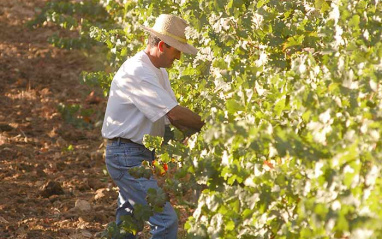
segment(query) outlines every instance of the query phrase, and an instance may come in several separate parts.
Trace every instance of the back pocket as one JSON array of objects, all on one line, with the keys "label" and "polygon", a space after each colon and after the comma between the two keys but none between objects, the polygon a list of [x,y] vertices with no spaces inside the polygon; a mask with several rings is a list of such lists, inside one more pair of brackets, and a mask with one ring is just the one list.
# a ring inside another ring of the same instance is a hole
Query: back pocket
[{"label": "back pocket", "polygon": [[128,168],[134,167],[141,166],[143,161],[144,161],[144,151],[139,148],[128,148],[130,149],[126,150],[124,154],[119,154],[117,155],[119,164],[123,167]]}]

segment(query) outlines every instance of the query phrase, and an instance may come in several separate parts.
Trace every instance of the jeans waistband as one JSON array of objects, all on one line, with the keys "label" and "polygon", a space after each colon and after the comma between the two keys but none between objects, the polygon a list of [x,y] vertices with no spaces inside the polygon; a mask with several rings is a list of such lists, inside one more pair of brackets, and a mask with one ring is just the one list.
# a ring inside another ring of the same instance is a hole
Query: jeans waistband
[{"label": "jeans waistband", "polygon": [[132,140],[119,137],[115,137],[117,138],[107,139],[108,144],[109,143],[112,143],[117,142],[118,144],[123,143],[131,143],[145,147],[143,145],[133,142]]}]

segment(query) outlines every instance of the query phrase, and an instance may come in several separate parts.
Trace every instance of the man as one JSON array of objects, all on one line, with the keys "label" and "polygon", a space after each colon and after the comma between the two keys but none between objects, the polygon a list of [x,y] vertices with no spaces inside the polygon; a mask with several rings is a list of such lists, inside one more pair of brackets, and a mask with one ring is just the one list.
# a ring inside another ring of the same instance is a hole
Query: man
[{"label": "man", "polygon": [[[179,60],[182,52],[196,55],[197,49],[187,43],[185,36],[185,30],[187,23],[182,19],[173,15],[161,15],[157,18],[153,28],[143,28],[150,33],[148,44],[145,50],[138,53],[123,64],[116,74],[112,82],[101,135],[108,140],[106,152],[106,165],[110,175],[119,188],[118,207],[116,213],[116,223],[121,224],[121,216],[133,213],[134,204],[146,204],[146,193],[149,188],[158,188],[157,182],[154,178],[149,179],[143,178],[136,179],[129,174],[128,169],[134,167],[141,166],[143,160],[154,160],[154,153],[142,146],[143,135],[164,136],[165,125],[169,122],[180,129],[188,129],[199,132],[204,123],[199,116],[187,108],[179,106],[170,85],[167,72],[164,68],[170,68],[175,60]],[[149,218],[153,238],[167,238],[172,239],[177,238],[178,221],[176,213],[168,201],[164,207],[164,211]],[[128,238],[135,238],[131,234]]]}]

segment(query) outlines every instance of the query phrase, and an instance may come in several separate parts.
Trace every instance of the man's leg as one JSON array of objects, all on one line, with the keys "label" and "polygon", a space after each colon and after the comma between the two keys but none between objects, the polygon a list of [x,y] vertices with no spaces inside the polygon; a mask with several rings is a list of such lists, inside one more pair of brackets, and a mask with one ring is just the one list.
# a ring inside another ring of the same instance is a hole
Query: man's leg
[{"label": "man's leg", "polygon": [[[132,210],[133,208],[128,201],[124,202],[123,197],[120,193],[117,201],[116,218],[116,224],[119,225],[123,222],[122,221],[121,219],[123,216],[132,215],[133,210]],[[124,237],[124,239],[134,239],[137,237],[132,234],[126,234]]]},{"label": "man's leg", "polygon": [[149,221],[151,228],[151,234],[153,235],[152,239],[166,238],[167,239],[175,239],[177,238],[178,226],[178,220],[177,215],[175,211],[169,202],[168,201],[165,205],[163,212],[155,214],[154,216],[150,217]]},{"label": "man's leg", "polygon": [[[152,152],[142,146],[138,146],[134,144],[126,143],[119,143],[115,142],[107,146],[106,159],[106,165],[110,175],[119,188],[119,193],[117,213],[117,224],[121,222],[120,216],[129,215],[133,210],[134,205],[138,204],[147,205],[146,197],[147,195],[147,190],[150,188],[158,189],[159,187],[156,180],[153,178],[148,179],[144,178],[135,179],[134,177],[129,174],[128,169],[134,167],[141,166],[143,160],[153,161],[153,156]],[[162,238],[166,238],[173,239],[177,238],[178,223],[177,216],[171,204],[167,202],[162,213],[157,213],[149,219],[153,239]]]},{"label": "man's leg", "polygon": [[[120,216],[129,214],[131,210],[129,206],[133,206],[137,204],[147,205],[146,197],[148,189],[153,188],[157,190],[159,187],[156,180],[152,178],[151,179],[141,178],[135,180],[131,180],[130,175],[126,174],[117,182],[116,182],[120,190],[120,200],[122,207],[117,208],[117,217]],[[177,215],[175,211],[169,202],[167,202],[164,207],[163,211],[159,213],[155,213],[149,220],[151,228],[152,239],[177,239],[178,224],[178,220]],[[134,189],[134,193],[130,192]],[[127,188],[126,185],[131,185]]]}]

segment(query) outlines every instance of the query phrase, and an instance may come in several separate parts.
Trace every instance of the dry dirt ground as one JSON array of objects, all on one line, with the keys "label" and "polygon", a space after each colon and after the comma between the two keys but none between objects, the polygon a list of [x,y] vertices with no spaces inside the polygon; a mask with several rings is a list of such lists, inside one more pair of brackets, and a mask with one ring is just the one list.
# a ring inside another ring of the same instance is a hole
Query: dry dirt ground
[{"label": "dry dirt ground", "polygon": [[[103,144],[99,125],[105,106],[105,100],[99,92],[93,95],[90,87],[80,84],[79,77],[81,71],[93,69],[85,58],[80,52],[57,49],[47,43],[47,37],[57,30],[53,27],[30,29],[24,23],[33,18],[36,8],[42,8],[46,1],[42,0],[0,0],[0,7],[0,213],[0,238],[31,238],[35,239],[54,238],[96,238],[108,223],[114,220],[115,199],[117,194],[108,176],[104,173]],[[73,114],[75,121],[84,123],[87,127],[77,128],[68,123],[58,109],[59,104],[80,106],[85,111],[91,112],[87,118],[79,119]]]}]

